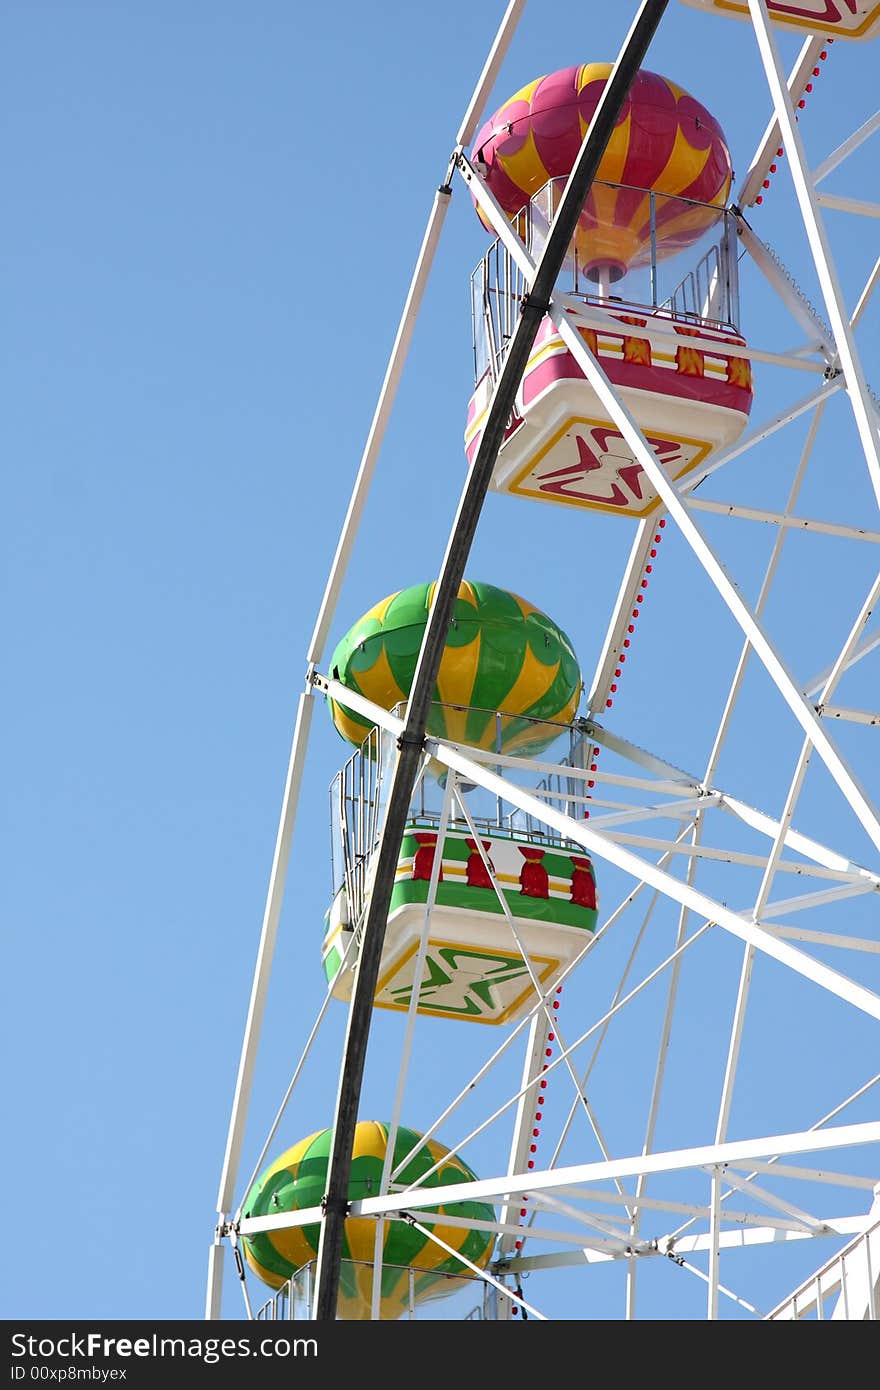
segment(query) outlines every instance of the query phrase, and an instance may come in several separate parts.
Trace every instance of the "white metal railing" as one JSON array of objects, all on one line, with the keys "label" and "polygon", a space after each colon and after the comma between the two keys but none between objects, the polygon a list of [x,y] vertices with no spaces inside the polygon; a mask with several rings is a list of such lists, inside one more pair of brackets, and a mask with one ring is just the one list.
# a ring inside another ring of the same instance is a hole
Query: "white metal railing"
[{"label": "white metal railing", "polygon": [[[330,784],[332,894],[346,889],[349,923],[357,923],[366,899],[367,877],[370,857],[378,844],[384,812],[389,767],[395,750],[395,737],[375,727]],[[526,739],[533,729],[535,742],[548,746],[546,756],[560,771],[544,774],[533,789],[549,805],[567,814],[576,814],[576,807],[584,798],[584,738],[577,725],[558,724],[497,711],[433,703],[428,721],[428,733],[444,734],[444,714],[475,716],[484,723],[481,743],[501,753],[514,733]],[[563,843],[559,838],[519,810],[504,810],[502,800],[473,788],[472,815],[476,828],[487,833],[539,834],[544,842]],[[418,782],[409,811],[413,820],[430,825],[439,824],[442,808],[442,786],[429,774]],[[512,768],[499,766],[496,770],[504,777],[514,776]],[[403,718],[406,705],[400,704],[392,711]]]},{"label": "white metal railing", "polygon": [[[624,312],[632,310],[682,319],[720,331],[738,332],[739,306],[736,222],[731,212],[691,200],[596,180],[583,215],[592,231],[604,226],[614,231],[612,222],[603,222],[603,212],[612,209],[617,196],[642,195],[642,244],[620,280],[604,285],[597,283],[595,269],[583,263],[579,227],[557,282],[558,288],[580,299],[584,304]],[[496,380],[520,316],[522,301],[528,287],[523,273],[499,239],[494,241],[470,278],[475,382],[488,371]],[[533,257],[540,254],[564,187],[564,178],[549,181],[513,219],[516,230]],[[691,245],[688,231],[682,234],[683,245],[664,245],[664,231],[689,218],[699,219],[705,208],[707,231],[691,240],[699,259],[682,277],[679,262],[682,252]],[[671,255],[678,280],[674,282],[665,258]]]},{"label": "white metal railing", "polygon": [[880,1219],[857,1237],[766,1316],[766,1320],[825,1320],[830,1316],[832,1320],[877,1320],[880,1315]]}]

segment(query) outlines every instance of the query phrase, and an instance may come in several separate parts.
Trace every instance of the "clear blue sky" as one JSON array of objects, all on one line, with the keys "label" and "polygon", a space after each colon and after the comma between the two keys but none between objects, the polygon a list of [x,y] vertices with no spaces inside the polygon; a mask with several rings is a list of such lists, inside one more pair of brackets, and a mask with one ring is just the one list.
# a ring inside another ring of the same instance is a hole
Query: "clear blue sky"
[{"label": "clear blue sky", "polygon": [[[441,6],[335,4],[6,0],[2,68],[6,187],[4,226],[4,918],[7,1249],[1,1276],[5,1317],[199,1318],[214,1201],[305,653],[434,189],[504,6],[451,0]],[[335,641],[373,601],[436,574],[464,476],[462,436],[471,380],[468,280],[487,240],[459,186],[332,634]],[[621,729],[673,760],[702,773],[739,646],[738,634],[672,534],[618,710]],[[491,496],[467,572],[529,597],[571,634],[589,679],[630,543],[630,524]],[[326,786],[347,750],[317,710],[243,1166],[252,1163],[323,994],[319,949],[330,884]],[[715,112],[744,174],[770,111],[749,29],[672,4],[646,65],[677,80]],[[853,564],[830,544],[794,563],[767,618],[802,679],[831,662],[871,576],[870,554]],[[839,1097],[834,1058],[799,1034],[816,992],[787,988],[774,968],[756,974],[767,1042],[784,1059],[756,1114],[738,1113],[740,1131],[806,1126]],[[531,0],[489,109],[534,76],[576,62],[614,59],[635,6]],[[720,775],[776,815],[801,741],[764,678],[752,678],[738,745]],[[815,161],[870,115],[876,47],[838,45],[801,124]],[[846,425],[804,494],[803,513],[878,524]],[[331,1122],[344,1014],[339,1005],[283,1132],[284,1145]],[[799,427],[711,493],[782,505],[805,431]],[[753,276],[743,289],[743,329],[753,342],[786,349],[800,338]],[[708,529],[752,600],[772,541],[769,531]],[[730,1017],[740,950],[723,939],[703,957],[689,996],[714,1019],[717,972],[728,972],[717,1008]],[[658,1141],[670,1147],[710,1138],[721,1073],[715,1053],[706,1109],[685,1102]],[[875,222],[845,227],[844,291],[852,305],[876,255]],[[379,1025],[363,1113],[387,1114],[397,1028]],[[464,1064],[474,1040],[455,1025],[431,1032],[438,1085]],[[607,1088],[651,1083],[654,1050],[620,1051]],[[621,1315],[581,1295],[557,1278],[549,1302],[561,1318]],[[754,418],[763,419],[808,388],[760,373]],[[507,1132],[466,1158],[482,1172],[506,1163]],[[833,187],[869,199],[870,154]],[[759,232],[784,236],[780,202],[768,196]],[[417,1129],[428,1123],[426,1090],[417,1088],[403,1120]],[[842,811],[839,835],[856,858],[871,851]],[[855,672],[845,703],[877,700]],[[657,1280],[658,1307],[691,1308]],[[609,907],[627,886],[611,873],[602,887]],[[638,1151],[639,1133],[621,1129],[617,1152]],[[806,275],[802,238],[783,253]],[[838,794],[817,774],[815,806]],[[678,1084],[698,1090],[704,1058]],[[854,1024],[852,1048],[867,1047],[868,1025]],[[838,1026],[820,1000],[815,1028]],[[228,1312],[240,1311],[229,1269]],[[687,1293],[700,1316],[702,1285]]]}]

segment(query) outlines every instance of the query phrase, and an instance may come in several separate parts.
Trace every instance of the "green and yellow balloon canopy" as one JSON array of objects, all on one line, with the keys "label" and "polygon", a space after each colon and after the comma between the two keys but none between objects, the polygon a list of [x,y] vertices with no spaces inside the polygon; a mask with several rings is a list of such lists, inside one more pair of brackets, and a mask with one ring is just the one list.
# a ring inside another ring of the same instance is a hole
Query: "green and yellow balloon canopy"
[{"label": "green and yellow balloon canopy", "polygon": [[[568,724],[574,716],[582,687],[581,671],[569,638],[546,614],[518,595],[485,583],[466,581],[461,582],[435,688],[428,732],[449,741],[489,749],[500,749],[507,753],[532,753],[546,747],[556,731],[528,721]],[[407,699],[436,586],[432,583],[412,586],[388,597],[368,611],[347,633],[333,653],[331,672],[340,682],[388,710]],[[368,718],[330,700],[333,721],[342,737],[359,747],[373,726]]]},{"label": "green and yellow balloon canopy", "polygon": [[[382,1258],[380,1318],[396,1319],[408,1308],[411,1288],[416,1304],[444,1296],[463,1286],[463,1279],[477,1277],[462,1261],[407,1223],[395,1220],[386,1223]],[[250,1190],[242,1212],[247,1217],[287,1213],[319,1206],[325,1192],[332,1132],[325,1129],[302,1140],[272,1163]],[[241,1238],[247,1263],[266,1284],[276,1289],[317,1256],[321,1226],[316,1223]],[[344,1241],[337,1315],[346,1320],[367,1320],[371,1318],[376,1222],[370,1218],[348,1218],[344,1225]],[[472,1170],[435,1140],[425,1140],[413,1130],[398,1127],[394,1148],[394,1167],[406,1162],[395,1180],[405,1185],[417,1183],[427,1188],[476,1180]],[[348,1200],[378,1195],[388,1139],[388,1124],[364,1120],[356,1125]],[[438,1237],[481,1269],[488,1265],[494,1242],[493,1232],[437,1222],[431,1226]],[[494,1223],[495,1208],[484,1202],[466,1201],[430,1208],[434,1213]]]}]

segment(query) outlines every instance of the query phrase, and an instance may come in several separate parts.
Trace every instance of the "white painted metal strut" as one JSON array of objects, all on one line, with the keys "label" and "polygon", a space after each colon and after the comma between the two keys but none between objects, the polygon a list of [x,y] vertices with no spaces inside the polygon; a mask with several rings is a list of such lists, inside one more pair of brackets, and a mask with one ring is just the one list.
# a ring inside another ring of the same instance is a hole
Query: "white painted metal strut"
[{"label": "white painted metal strut", "polygon": [[845,211],[853,214],[875,218],[880,218],[880,204],[841,195],[822,192],[816,194],[816,202],[823,207],[834,210]]},{"label": "white painted metal strut", "polygon": [[[412,1209],[449,1205],[459,1202],[476,1202],[533,1190],[545,1191],[636,1177],[641,1173],[673,1173],[719,1164],[745,1166],[769,1155],[787,1155],[828,1152],[832,1150],[880,1143],[880,1120],[825,1129],[756,1137],[677,1150],[635,1155],[611,1160],[574,1165],[430,1187],[352,1201],[351,1216],[380,1216]],[[320,1207],[242,1220],[241,1231],[245,1235],[311,1224],[321,1219]],[[815,1179],[812,1170],[802,1170],[805,1181]]]},{"label": "white painted metal strut", "polygon": [[818,185],[824,178],[836,168],[873,133],[880,128],[880,112],[877,112],[821,162],[813,171],[812,177],[814,186]]},{"label": "white painted metal strut", "polygon": [[[721,1231],[717,1238],[719,1249],[730,1251],[852,1234],[864,1229],[864,1217],[845,1217],[828,1218],[828,1230],[816,1233],[786,1229],[778,1224],[767,1221],[762,1225],[755,1226],[744,1223],[737,1229]],[[570,1267],[587,1264],[597,1264],[622,1258],[611,1251],[600,1251],[586,1247],[581,1252],[559,1251],[548,1254],[527,1255],[511,1263],[518,1272],[527,1273],[541,1269]],[[713,1237],[708,1232],[689,1236],[668,1243],[662,1238],[639,1250],[640,1258],[668,1258],[683,1252],[694,1253],[707,1251]]]},{"label": "white painted metal strut", "polygon": [[[747,173],[736,195],[736,202],[741,206],[749,206],[754,203],[770,170],[770,164],[776,162],[782,137],[777,117],[773,115],[770,120]],[[789,78],[787,86],[793,100],[797,101],[802,95],[825,44],[824,38],[810,36],[805,41]]]},{"label": "white painted metal strut", "polygon": [[[880,646],[880,631],[865,637],[850,653],[847,665],[847,670]],[[804,687],[804,694],[808,698],[819,694],[834,667],[829,667],[809,680]]]},{"label": "white painted metal strut", "polygon": [[836,705],[832,705],[822,701],[817,707],[817,713],[823,718],[830,718],[872,726],[880,725],[880,712],[874,711],[867,711]]},{"label": "white painted metal strut", "polygon": [[796,516],[730,503],[705,499],[690,498],[687,505],[693,510],[700,510],[739,519],[750,520],[774,525],[783,528],[819,534],[826,534],[847,539],[875,544],[880,543],[880,532],[855,526]]},{"label": "white painted metal strut", "polygon": [[309,693],[303,693],[299,700],[289,763],[252,988],[230,1120],[216,1209],[222,1218],[232,1208],[247,1112],[278,926],[300,787],[313,708]]},{"label": "white painted metal strut", "polygon": [[873,292],[880,280],[880,257],[878,257],[868,278],[851,317],[851,326],[856,327]]},{"label": "white painted metal strut", "polygon": [[833,340],[828,335],[824,326],[800,290],[787,278],[763,241],[754,231],[741,214],[737,212],[737,220],[740,239],[751,257],[792,315],[806,332],[809,350],[823,352],[827,363],[836,365],[837,354]]}]

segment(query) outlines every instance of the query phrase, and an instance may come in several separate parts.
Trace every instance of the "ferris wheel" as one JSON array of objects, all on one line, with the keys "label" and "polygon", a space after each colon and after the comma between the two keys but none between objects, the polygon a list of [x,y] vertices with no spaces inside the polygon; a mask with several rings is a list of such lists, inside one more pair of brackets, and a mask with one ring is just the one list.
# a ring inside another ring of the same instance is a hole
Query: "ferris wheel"
[{"label": "ferris wheel", "polygon": [[[880,912],[880,711],[877,707],[880,467],[880,337],[872,295],[880,278],[869,163],[880,120],[856,101],[854,56],[880,37],[880,2],[683,0],[723,47],[730,27],[753,31],[752,100],[767,105],[767,125],[755,151],[731,151],[710,99],[653,70],[650,48],[669,3],[644,0],[615,59],[538,73],[485,118],[525,1],[512,0],[503,17],[436,194],[307,657],[220,1184],[205,1315],[222,1317],[222,1275],[234,1263],[249,1318],[870,1318],[880,1316]],[[467,475],[439,574],[379,595],[331,648],[337,602],[454,186],[473,200],[479,258],[471,279],[474,391],[462,408]],[[251,1174],[240,1160],[313,711],[322,704],[348,746],[330,785],[333,889],[313,954],[327,987]],[[585,549],[603,529],[620,578],[607,611],[561,627],[551,593],[516,589],[470,569],[471,550],[488,494],[582,524]],[[335,1097],[296,1130],[296,1089],[332,1012],[347,1016]],[[855,124],[831,149],[808,123],[812,94],[835,83]],[[385,1050],[363,1103],[377,1030]],[[788,71],[780,53],[794,33],[800,48]]]}]

